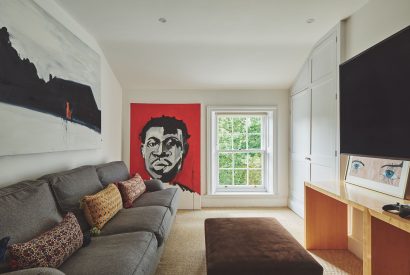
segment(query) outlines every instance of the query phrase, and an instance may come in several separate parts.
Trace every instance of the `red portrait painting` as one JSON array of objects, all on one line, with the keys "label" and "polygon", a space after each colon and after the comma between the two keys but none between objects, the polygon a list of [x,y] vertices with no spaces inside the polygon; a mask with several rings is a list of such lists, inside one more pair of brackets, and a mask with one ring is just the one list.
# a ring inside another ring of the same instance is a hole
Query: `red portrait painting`
[{"label": "red portrait painting", "polygon": [[131,174],[139,173],[143,179],[158,179],[164,182],[179,186],[184,191],[200,193],[200,104],[149,104],[131,103],[130,136],[130,170]]}]

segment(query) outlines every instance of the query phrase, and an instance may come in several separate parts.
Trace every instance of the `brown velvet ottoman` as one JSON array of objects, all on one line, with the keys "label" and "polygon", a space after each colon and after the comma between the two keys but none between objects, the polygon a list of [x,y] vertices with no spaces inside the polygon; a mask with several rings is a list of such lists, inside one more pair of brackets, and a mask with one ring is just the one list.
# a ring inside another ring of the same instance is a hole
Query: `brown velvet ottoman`
[{"label": "brown velvet ottoman", "polygon": [[267,274],[294,275],[319,275],[323,274],[323,268],[315,260],[283,227],[275,218],[210,218],[205,220],[205,231],[207,275],[226,275],[233,274],[262,275]]}]

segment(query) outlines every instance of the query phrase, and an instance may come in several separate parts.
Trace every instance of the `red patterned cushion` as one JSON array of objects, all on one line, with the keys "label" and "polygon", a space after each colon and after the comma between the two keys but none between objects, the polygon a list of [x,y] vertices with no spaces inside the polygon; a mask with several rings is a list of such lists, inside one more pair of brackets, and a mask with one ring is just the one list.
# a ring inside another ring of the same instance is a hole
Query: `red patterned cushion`
[{"label": "red patterned cushion", "polygon": [[143,180],[139,174],[135,174],[135,176],[127,181],[123,181],[118,183],[118,187],[121,193],[124,206],[124,208],[128,208],[132,207],[132,204],[139,196],[145,192],[146,188],[146,186]]},{"label": "red patterned cushion", "polygon": [[37,267],[52,267],[56,268],[62,264],[69,256],[82,246],[83,242],[83,235],[77,220],[73,213],[69,212],[58,225],[35,238],[27,242],[14,244],[8,246],[8,251],[10,256],[10,260],[9,264],[12,269],[21,269]]}]

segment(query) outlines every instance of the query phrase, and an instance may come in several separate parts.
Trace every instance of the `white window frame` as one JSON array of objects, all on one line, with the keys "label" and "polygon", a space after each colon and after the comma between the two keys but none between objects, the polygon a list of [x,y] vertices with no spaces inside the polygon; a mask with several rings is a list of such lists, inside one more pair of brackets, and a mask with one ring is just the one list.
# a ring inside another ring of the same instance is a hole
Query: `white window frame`
[{"label": "white window frame", "polygon": [[[216,195],[221,194],[225,195],[230,194],[273,194],[277,193],[277,140],[278,136],[277,127],[277,106],[207,106],[207,131],[208,135],[207,139],[208,153],[208,195]],[[262,133],[263,133],[262,142],[265,148],[263,168],[263,183],[261,187],[238,186],[232,187],[227,187],[223,188],[218,186],[218,181],[217,134],[217,114],[237,114],[242,115],[263,114],[265,118]]]}]

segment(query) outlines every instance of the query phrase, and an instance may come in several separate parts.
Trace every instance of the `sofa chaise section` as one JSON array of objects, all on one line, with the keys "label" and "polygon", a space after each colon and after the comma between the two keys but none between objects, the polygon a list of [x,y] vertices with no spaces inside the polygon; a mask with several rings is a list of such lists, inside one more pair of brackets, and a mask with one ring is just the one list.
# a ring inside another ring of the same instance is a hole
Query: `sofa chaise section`
[{"label": "sofa chaise section", "polygon": [[141,231],[146,231],[154,233],[158,242],[158,246],[162,245],[172,221],[171,214],[168,208],[161,206],[149,206],[143,207],[125,209],[121,209],[114,218],[109,221],[102,229],[100,235],[102,236],[123,233]]},{"label": "sofa chaise section", "polygon": [[171,214],[172,214],[176,213],[179,196],[178,188],[168,188],[166,189],[160,190],[153,192],[147,192],[143,194],[140,198],[133,203],[133,207],[150,206],[158,205],[166,207],[170,210]]}]

